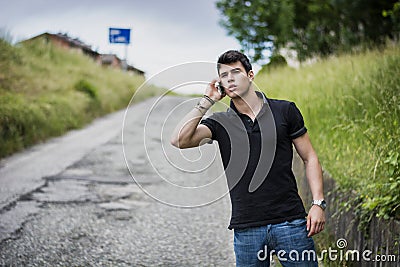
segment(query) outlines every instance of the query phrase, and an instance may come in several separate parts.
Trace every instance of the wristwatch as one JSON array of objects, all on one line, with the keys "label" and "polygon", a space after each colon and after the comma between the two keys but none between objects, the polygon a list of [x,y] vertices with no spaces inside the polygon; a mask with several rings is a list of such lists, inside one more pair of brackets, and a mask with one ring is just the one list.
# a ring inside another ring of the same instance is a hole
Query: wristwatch
[{"label": "wristwatch", "polygon": [[323,210],[325,210],[327,206],[326,202],[323,198],[322,200],[314,200],[312,201],[312,205],[316,205],[318,206]]}]

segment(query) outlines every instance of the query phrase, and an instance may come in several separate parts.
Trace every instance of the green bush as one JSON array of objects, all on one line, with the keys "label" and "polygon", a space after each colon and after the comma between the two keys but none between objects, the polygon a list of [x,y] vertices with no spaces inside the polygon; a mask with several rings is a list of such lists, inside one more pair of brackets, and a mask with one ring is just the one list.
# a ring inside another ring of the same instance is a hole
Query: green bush
[{"label": "green bush", "polygon": [[97,90],[92,84],[87,81],[83,79],[81,79],[75,84],[75,88],[76,90],[84,93],[94,100],[97,100],[98,95]]},{"label": "green bush", "polygon": [[262,66],[262,68],[259,73],[269,72],[275,69],[288,66],[287,61],[282,55],[278,54],[271,56],[270,61],[270,62]]}]

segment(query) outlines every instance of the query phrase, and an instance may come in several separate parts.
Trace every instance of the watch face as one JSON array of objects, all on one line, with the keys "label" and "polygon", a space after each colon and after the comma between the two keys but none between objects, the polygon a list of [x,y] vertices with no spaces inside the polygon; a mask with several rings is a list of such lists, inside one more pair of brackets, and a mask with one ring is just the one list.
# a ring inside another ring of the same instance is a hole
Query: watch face
[{"label": "watch face", "polygon": [[326,206],[326,202],[327,201],[323,200],[320,205],[323,210],[325,210],[327,205]]}]

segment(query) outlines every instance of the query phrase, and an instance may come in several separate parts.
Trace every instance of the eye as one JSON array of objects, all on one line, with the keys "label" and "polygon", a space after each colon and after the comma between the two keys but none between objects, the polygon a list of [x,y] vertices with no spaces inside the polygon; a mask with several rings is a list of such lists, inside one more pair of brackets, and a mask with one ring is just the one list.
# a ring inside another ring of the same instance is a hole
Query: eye
[{"label": "eye", "polygon": [[219,76],[222,78],[223,78],[227,77],[227,73],[223,73]]},{"label": "eye", "polygon": [[240,73],[240,70],[238,69],[233,69],[231,72],[231,73],[236,74]]}]

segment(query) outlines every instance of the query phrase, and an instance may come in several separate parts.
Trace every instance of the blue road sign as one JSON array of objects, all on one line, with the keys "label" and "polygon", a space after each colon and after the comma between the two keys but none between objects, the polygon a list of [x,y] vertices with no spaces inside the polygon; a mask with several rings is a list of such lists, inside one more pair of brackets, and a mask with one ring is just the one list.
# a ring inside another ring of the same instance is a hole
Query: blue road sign
[{"label": "blue road sign", "polygon": [[129,44],[130,42],[130,33],[131,29],[112,28],[109,28],[109,41],[110,43],[114,43]]}]

